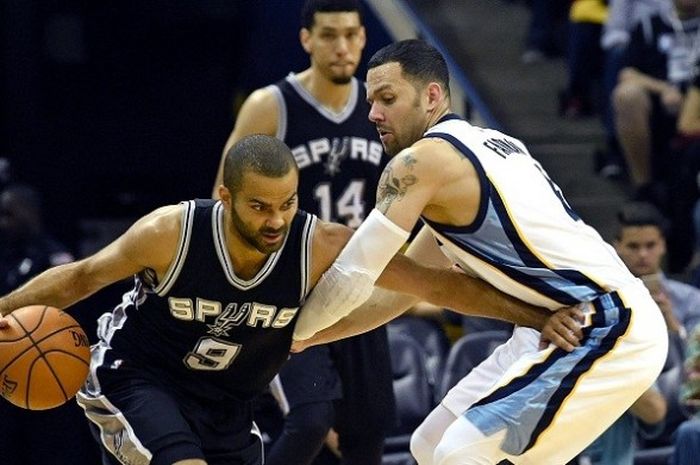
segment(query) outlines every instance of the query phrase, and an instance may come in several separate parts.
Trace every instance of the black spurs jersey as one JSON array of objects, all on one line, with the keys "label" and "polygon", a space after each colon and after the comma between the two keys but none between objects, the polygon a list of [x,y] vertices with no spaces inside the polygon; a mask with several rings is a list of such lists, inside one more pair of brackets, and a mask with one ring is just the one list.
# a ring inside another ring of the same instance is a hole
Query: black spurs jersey
[{"label": "black spurs jersey", "polygon": [[143,274],[136,277],[136,284],[114,311],[101,317],[99,326],[100,346],[95,352],[101,369],[118,369],[121,364],[132,363],[174,387],[176,391],[207,401],[247,400],[261,392],[273,378],[288,357],[294,326],[298,312],[309,290],[310,252],[316,217],[300,211],[293,219],[283,247],[271,255],[256,276],[247,281],[237,277],[225,245],[222,203],[211,200],[186,201],[183,228],[177,254],[167,273],[159,283]]},{"label": "black spurs jersey", "polygon": [[343,223],[352,228],[357,228],[375,204],[376,188],[382,171],[387,161],[376,129],[368,122],[369,106],[366,101],[366,90],[364,84],[352,77],[352,89],[347,105],[341,112],[336,114],[323,107],[299,82],[295,74],[289,74],[286,78],[269,87],[277,98],[279,110],[277,137],[290,147],[300,170],[299,205],[301,209],[317,214],[323,220]]}]

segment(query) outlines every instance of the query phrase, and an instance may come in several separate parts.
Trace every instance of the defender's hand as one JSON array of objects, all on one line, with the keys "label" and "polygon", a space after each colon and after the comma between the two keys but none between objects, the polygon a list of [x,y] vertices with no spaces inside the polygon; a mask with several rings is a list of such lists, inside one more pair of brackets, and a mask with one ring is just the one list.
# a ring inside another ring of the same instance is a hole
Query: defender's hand
[{"label": "defender's hand", "polygon": [[540,349],[544,349],[551,343],[564,350],[570,352],[580,345],[580,341],[583,337],[582,326],[585,320],[583,311],[578,307],[566,307],[555,312],[548,318],[547,322],[541,332],[540,345]]}]

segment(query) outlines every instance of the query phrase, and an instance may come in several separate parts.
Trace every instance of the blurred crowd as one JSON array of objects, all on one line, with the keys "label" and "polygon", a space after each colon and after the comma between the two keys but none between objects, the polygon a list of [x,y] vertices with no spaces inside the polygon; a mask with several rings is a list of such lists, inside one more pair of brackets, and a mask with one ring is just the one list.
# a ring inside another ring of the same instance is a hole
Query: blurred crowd
[{"label": "blurred crowd", "polygon": [[[578,460],[583,464],[671,463],[677,465],[696,463],[700,445],[700,423],[697,406],[700,395],[700,365],[697,361],[700,350],[700,302],[697,288],[700,284],[700,26],[700,0],[530,0],[531,16],[521,61],[532,66],[545,60],[562,60],[567,70],[567,84],[558,94],[558,117],[570,120],[598,118],[605,136],[602,146],[594,153],[596,174],[623,184],[630,201],[619,209],[619,229],[614,241],[617,252],[633,273],[644,281],[666,318],[671,346],[667,364],[655,387],[651,389]],[[667,273],[680,279],[670,279]]]},{"label": "blurred crowd", "polygon": [[605,134],[604,146],[596,153],[597,171],[601,176],[622,180],[628,186],[631,199],[653,203],[670,220],[668,268],[673,273],[689,273],[694,285],[700,283],[698,241],[699,236],[698,189],[700,121],[700,82],[697,77],[700,42],[700,2],[693,0],[578,0],[570,1],[532,0],[532,15],[522,58],[523,63],[534,64],[541,60],[563,57],[568,73],[568,83],[558,96],[559,116],[571,120],[598,117]]}]

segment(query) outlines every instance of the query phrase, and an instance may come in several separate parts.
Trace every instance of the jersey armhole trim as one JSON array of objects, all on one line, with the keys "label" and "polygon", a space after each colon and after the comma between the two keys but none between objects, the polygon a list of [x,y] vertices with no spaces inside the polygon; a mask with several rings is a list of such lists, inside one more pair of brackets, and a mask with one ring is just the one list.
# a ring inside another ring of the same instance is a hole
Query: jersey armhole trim
[{"label": "jersey armhole trim", "polygon": [[467,146],[451,134],[439,132],[430,132],[425,135],[426,138],[437,138],[445,140],[449,143],[472,163],[479,179],[480,187],[480,200],[477,214],[474,220],[470,224],[462,226],[457,226],[443,225],[439,223],[431,221],[424,217],[423,218],[427,223],[445,231],[455,231],[467,233],[474,232],[480,228],[485,219],[490,200],[491,188],[491,184],[479,159]]},{"label": "jersey armhole trim", "polygon": [[301,279],[300,302],[304,302],[310,290],[310,273],[312,266],[312,248],[314,233],[317,222],[317,217],[312,214],[307,214],[306,222],[305,222],[302,233],[301,248],[301,268],[300,273]]},{"label": "jersey armhole trim", "polygon": [[192,226],[194,218],[195,201],[182,202],[184,203],[184,212],[182,218],[181,231],[176,255],[171,265],[160,284],[153,290],[157,295],[162,296],[166,295],[171,289],[178,277],[181,271],[188,253],[189,246],[192,234]]},{"label": "jersey armhole trim", "polygon": [[286,136],[288,122],[287,119],[287,109],[285,100],[281,90],[278,86],[273,84],[269,86],[270,91],[274,96],[277,102],[278,110],[278,119],[277,130],[275,136],[278,139],[284,141]]}]

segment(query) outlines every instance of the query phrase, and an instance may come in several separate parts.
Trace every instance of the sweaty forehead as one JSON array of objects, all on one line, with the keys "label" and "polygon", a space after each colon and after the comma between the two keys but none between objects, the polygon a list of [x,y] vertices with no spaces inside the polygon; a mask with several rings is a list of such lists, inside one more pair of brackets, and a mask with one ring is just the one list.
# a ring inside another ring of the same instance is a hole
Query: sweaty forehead
[{"label": "sweaty forehead", "polygon": [[288,173],[280,177],[268,177],[251,170],[246,170],[242,178],[241,193],[245,199],[255,199],[273,203],[279,201],[286,201],[296,192],[298,183],[298,175],[296,170],[291,169]]},{"label": "sweaty forehead", "polygon": [[392,90],[407,84],[407,81],[403,78],[400,64],[395,62],[392,62],[369,69],[367,75],[367,80],[368,94],[380,92],[387,89]]}]

